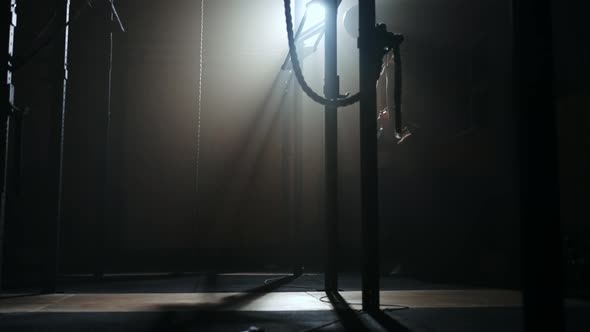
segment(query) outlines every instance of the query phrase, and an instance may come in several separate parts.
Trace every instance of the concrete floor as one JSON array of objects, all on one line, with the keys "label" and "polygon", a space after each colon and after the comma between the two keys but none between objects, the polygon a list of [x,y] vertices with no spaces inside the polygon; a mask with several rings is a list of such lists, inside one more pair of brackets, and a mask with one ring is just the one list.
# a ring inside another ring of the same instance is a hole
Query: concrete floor
[{"label": "concrete floor", "polygon": [[[220,331],[236,332],[247,331],[252,325],[267,331],[311,332],[315,331],[471,332],[522,331],[520,292],[497,289],[475,289],[451,287],[438,290],[437,286],[400,280],[390,280],[389,289],[381,291],[382,315],[369,315],[360,311],[361,292],[357,290],[342,290],[340,302],[328,299],[325,293],[315,289],[317,277],[299,278],[296,283],[290,281],[277,288],[266,289],[265,275],[247,282],[248,277],[239,277],[247,291],[199,291],[169,292],[170,289],[188,288],[207,289],[201,283],[187,282],[186,277],[164,279],[156,282],[150,279],[139,288],[143,281],[125,279],[82,286],[76,286],[93,292],[72,291],[72,287],[63,287],[66,293],[48,295],[0,294],[0,331],[14,331],[23,332],[44,331]],[[590,304],[586,302],[567,301],[568,332],[590,332]],[[286,284],[305,286],[297,291],[290,291]],[[222,277],[213,289],[226,285]],[[247,288],[261,282],[263,287]],[[228,282],[237,285],[232,275]],[[394,287],[398,281],[401,290]],[[127,281],[136,287],[128,287]],[[416,285],[421,289],[411,289]]]},{"label": "concrete floor", "polygon": [[[207,293],[153,294],[63,294],[11,297],[7,295],[0,299],[0,313],[60,312],[64,313],[83,312],[137,312],[164,311],[170,308],[181,310],[197,307],[220,306],[220,310],[229,311],[321,311],[334,310],[323,292],[280,292],[261,294],[247,301],[238,301],[247,293]],[[463,308],[496,307],[517,307],[521,304],[519,292],[498,290],[434,290],[430,291],[381,291],[382,310],[393,306],[407,308]],[[357,291],[340,292],[352,309],[360,310],[361,292]],[[222,305],[229,302],[227,306]]]}]

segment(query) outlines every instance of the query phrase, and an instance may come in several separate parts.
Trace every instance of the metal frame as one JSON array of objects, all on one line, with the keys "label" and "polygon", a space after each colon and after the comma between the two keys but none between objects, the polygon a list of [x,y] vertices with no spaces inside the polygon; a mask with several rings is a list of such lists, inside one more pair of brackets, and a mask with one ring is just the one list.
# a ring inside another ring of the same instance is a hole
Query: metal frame
[{"label": "metal frame", "polygon": [[[295,89],[294,94],[294,110],[292,118],[292,148],[293,157],[292,162],[292,178],[291,205],[290,209],[292,222],[293,256],[293,270],[292,272],[294,276],[301,276],[304,270],[303,259],[299,253],[300,233],[301,229],[300,227],[302,220],[302,199],[303,195],[302,191],[303,185],[303,121],[302,98],[302,93],[300,89]],[[304,21],[305,5],[302,0],[295,0],[295,21],[301,25]]]},{"label": "metal frame", "polygon": [[[338,186],[338,108],[333,106],[325,106],[325,137],[324,141],[325,145],[325,211],[325,241],[326,245],[325,262],[325,292],[331,292],[338,291],[338,226],[339,219]],[[324,92],[327,99],[337,99],[339,95],[339,78],[337,70],[337,17],[339,0],[324,0],[325,10],[325,83]]]},{"label": "metal frame", "polygon": [[6,105],[0,109],[0,136],[2,140],[0,143],[0,155],[3,157],[0,160],[0,259],[0,292],[2,289],[2,283],[4,256],[4,237],[9,198],[8,188],[10,159],[11,115],[13,115],[14,95],[14,87],[12,83],[12,73],[9,64],[13,56],[15,33],[17,23],[16,0],[4,0],[3,9],[3,13],[8,23],[8,31],[0,28],[0,44],[2,48],[7,47],[0,54],[0,74],[3,78],[0,94],[0,100]]},{"label": "metal frame", "polygon": [[[370,312],[379,311],[379,256],[377,170],[377,120],[375,115],[376,105],[376,82],[375,70],[378,64],[377,51],[378,38],[375,23],[375,0],[359,1],[359,19],[360,35],[359,39],[361,100],[360,112],[361,150],[361,203],[363,255],[362,277],[363,281],[363,309]],[[337,106],[325,105],[325,162],[324,166],[325,182],[325,260],[325,292],[333,294],[338,293],[338,268],[339,254],[338,217],[339,212],[338,191],[338,127]],[[325,79],[324,92],[326,100],[334,100],[342,97],[339,90],[339,77],[337,71],[337,22],[340,0],[313,0],[323,2],[326,12],[324,28],[325,32]],[[294,38],[300,35],[305,19],[304,17]],[[281,68],[285,69],[289,56]]]},{"label": "metal frame", "polygon": [[362,233],[362,308],[368,312],[376,312],[380,309],[379,288],[379,274],[378,199],[377,176],[378,172],[377,163],[377,123],[375,115],[376,105],[376,98],[375,69],[377,65],[375,23],[375,0],[359,0],[359,61],[361,98],[360,103],[360,139],[361,167],[361,211]]},{"label": "metal frame", "polygon": [[557,120],[555,108],[554,85],[553,38],[551,0],[513,0],[514,56],[514,87],[515,111],[518,127],[518,152],[520,167],[521,214],[524,323],[527,331],[538,331],[543,330],[564,331],[562,256],[562,239],[561,235],[557,143]]},{"label": "metal frame", "polygon": [[[287,131],[283,135],[283,167],[289,169],[283,171],[283,182],[288,184],[283,185],[283,194],[286,198],[284,205],[286,211],[285,219],[290,220],[292,248],[296,253],[300,239],[300,226],[302,218],[303,160],[303,125],[302,90],[294,89],[294,110],[290,116],[284,116],[283,129]],[[337,229],[337,211],[338,207],[337,196],[337,172],[334,165],[330,166],[326,163],[325,167],[326,179],[326,186],[325,201],[332,203],[326,205],[327,215],[336,213],[336,217],[326,224],[326,232],[327,254],[324,258],[328,277],[326,283],[326,288],[336,289],[338,276],[335,269],[330,262],[336,261],[337,239],[337,232],[331,233],[327,230],[331,227]],[[336,43],[336,35],[328,36],[326,21],[306,28],[307,16],[307,7],[312,1],[317,2],[329,3],[333,0],[294,0],[295,10],[295,21],[299,23],[294,37],[297,43],[302,43],[308,39],[315,38],[313,49],[315,52],[324,34],[326,34],[325,43],[332,45]],[[331,162],[337,162],[337,109],[333,107],[333,111],[326,112],[326,137],[329,131],[332,138],[331,144],[326,143],[325,147],[326,155],[333,154]],[[330,69],[331,80],[326,80],[326,87],[338,80],[336,72],[337,63],[336,52],[326,52],[326,58],[330,57],[333,65]],[[295,253],[293,256],[293,276],[299,276],[303,274],[303,259]],[[333,17],[333,28],[330,33],[336,33],[336,13],[326,13],[326,18]],[[291,57],[289,52],[280,70],[290,69],[290,64]],[[335,0],[336,8],[340,5],[341,0]],[[302,66],[305,55],[298,59]],[[328,191],[328,187],[332,187],[332,191]]]},{"label": "metal frame", "polygon": [[105,23],[108,36],[109,49],[108,54],[109,58],[108,62],[107,93],[107,100],[105,116],[105,124],[103,141],[104,145],[103,157],[101,173],[102,183],[100,190],[100,205],[98,210],[99,215],[97,228],[98,240],[96,253],[97,265],[94,272],[95,279],[102,279],[105,272],[105,262],[108,224],[110,208],[110,201],[109,194],[111,187],[110,182],[111,178],[110,174],[111,150],[111,115],[112,79],[113,41],[114,14],[111,13],[110,17]]},{"label": "metal frame", "polygon": [[[377,121],[375,114],[376,102],[375,68],[379,64],[376,54],[377,38],[375,26],[375,0],[359,1],[359,33],[361,103],[360,107],[361,171],[361,212],[363,252],[362,277],[363,311],[375,312],[379,310],[379,253],[378,220],[377,163]],[[338,190],[338,126],[337,107],[329,105],[324,109],[325,115],[325,216],[325,292],[338,293],[338,272],[339,250],[338,221],[339,217]],[[337,19],[340,0],[323,0],[325,7],[325,78],[324,93],[327,99],[336,99],[340,97],[339,80],[337,69]],[[299,26],[296,37],[302,32],[302,25]],[[297,152],[296,161],[301,158],[301,154]],[[301,131],[297,128],[296,135]]]},{"label": "metal frame", "polygon": [[49,213],[47,223],[47,249],[45,253],[45,260],[42,284],[42,293],[54,293],[56,289],[57,276],[59,268],[60,233],[62,214],[63,164],[66,104],[68,75],[68,58],[70,11],[70,0],[59,0],[56,9],[56,21],[65,23],[64,33],[58,33],[54,42],[53,57],[52,61],[55,69],[52,83],[54,92],[50,110],[50,133],[49,152],[50,158],[48,170],[50,179],[48,191]]},{"label": "metal frame", "polygon": [[118,14],[115,4],[115,0],[106,0],[110,3],[107,17],[105,24],[108,37],[108,49],[107,86],[107,96],[105,118],[104,136],[103,138],[104,146],[102,170],[102,186],[100,194],[99,221],[97,228],[98,240],[96,255],[97,263],[94,273],[95,279],[102,279],[105,272],[105,257],[107,254],[107,237],[109,221],[109,214],[111,210],[111,197],[110,193],[111,189],[111,130],[112,108],[112,96],[113,84],[112,75],[113,65],[114,35],[115,31],[119,30],[125,32],[124,26]]}]

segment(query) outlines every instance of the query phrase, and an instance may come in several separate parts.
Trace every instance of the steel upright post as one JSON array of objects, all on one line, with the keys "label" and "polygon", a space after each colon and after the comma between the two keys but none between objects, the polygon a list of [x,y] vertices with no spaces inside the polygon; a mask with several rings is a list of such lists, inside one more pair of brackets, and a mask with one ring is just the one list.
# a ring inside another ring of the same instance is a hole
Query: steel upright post
[{"label": "steel upright post", "polygon": [[0,161],[0,258],[0,291],[2,288],[2,280],[4,260],[4,232],[7,215],[8,200],[9,160],[11,116],[12,112],[12,106],[14,102],[14,87],[12,84],[12,73],[10,69],[9,64],[13,55],[15,32],[17,22],[16,11],[16,0],[3,0],[2,11],[8,25],[1,28],[0,33],[0,46],[6,50],[1,52],[0,65],[0,72],[3,82],[0,94],[0,99],[4,105],[0,110],[0,136],[2,140],[0,143],[0,155],[2,159]]},{"label": "steel upright post", "polygon": [[49,208],[49,213],[47,221],[47,243],[42,284],[42,292],[47,293],[54,293],[56,289],[57,274],[59,269],[60,237],[60,231],[62,215],[63,162],[64,146],[64,133],[68,74],[69,18],[70,0],[58,0],[56,11],[56,22],[62,22],[66,28],[62,31],[58,31],[54,43],[52,64],[55,68],[52,83],[53,93],[50,114],[50,133],[49,152],[50,157],[48,170],[49,184],[47,199]]},{"label": "steel upright post", "polygon": [[560,225],[557,138],[557,125],[555,108],[554,83],[553,34],[551,4],[551,0],[513,0],[514,52],[514,87],[515,109],[518,127],[518,146],[521,188],[521,214],[524,320],[526,331],[564,331],[561,227]]},{"label": "steel upright post", "polygon": [[[325,278],[325,291],[338,291],[338,286],[338,198],[338,157],[337,130],[338,126],[337,119],[337,107],[327,106],[325,108],[325,196],[326,248],[325,265],[326,269]],[[338,0],[325,0],[325,85],[324,90],[326,98],[331,99],[336,99],[339,95],[339,79],[337,71],[337,22]]]},{"label": "steel upright post", "polygon": [[94,273],[95,279],[102,279],[104,275],[107,252],[107,239],[110,220],[111,194],[110,196],[111,186],[111,130],[112,108],[112,84],[114,39],[115,21],[115,16],[110,6],[104,21],[105,32],[107,36],[108,48],[108,58],[107,65],[106,86],[107,90],[106,97],[106,107],[104,121],[104,135],[103,139],[104,145],[102,167],[101,171],[102,181],[102,186],[100,189],[100,196],[98,213],[99,215],[97,228],[96,267]]},{"label": "steel upright post", "polygon": [[[303,176],[302,172],[303,166],[303,121],[302,98],[302,93],[300,89],[294,89],[294,103],[292,135],[293,142],[292,146],[293,152],[292,169],[292,182],[293,187],[291,191],[292,195],[291,208],[293,215],[291,218],[293,224],[292,228],[293,254],[293,276],[301,276],[303,272],[303,260],[300,243],[301,243],[300,233],[302,220],[302,198]],[[295,0],[295,20],[300,26],[303,19],[305,11],[305,5],[304,0]],[[303,65],[303,59],[300,59],[302,67]]]},{"label": "steel upright post", "polygon": [[364,311],[373,312],[379,310],[379,256],[378,223],[377,150],[376,91],[376,68],[377,64],[375,32],[375,0],[359,0],[359,40],[360,72],[360,90],[361,94],[360,107],[360,133],[361,173],[361,211],[362,233],[362,306]]}]

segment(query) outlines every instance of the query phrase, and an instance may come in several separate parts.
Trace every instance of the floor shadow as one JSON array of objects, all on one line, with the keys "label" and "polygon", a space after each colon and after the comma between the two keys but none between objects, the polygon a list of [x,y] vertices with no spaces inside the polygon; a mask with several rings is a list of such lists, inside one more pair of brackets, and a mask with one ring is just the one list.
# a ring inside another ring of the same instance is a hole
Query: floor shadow
[{"label": "floor shadow", "polygon": [[[373,331],[377,329],[392,332],[411,332],[409,329],[401,324],[381,310],[374,312],[362,312],[353,310],[343,297],[337,292],[327,292],[327,296],[335,311],[341,325],[344,331]],[[370,319],[366,320],[361,319],[360,313],[366,313]]]},{"label": "floor shadow", "polygon": [[100,283],[104,283],[116,281],[140,281],[163,280],[170,280],[178,278],[199,276],[203,273],[189,272],[169,272],[171,273],[135,274],[105,274],[99,277],[92,275],[73,276],[67,275],[60,275],[58,278],[58,282],[65,284],[77,282]]},{"label": "floor shadow", "polygon": [[373,312],[369,313],[370,317],[372,318],[388,332],[412,332],[408,328],[404,326],[393,318],[383,311]]},{"label": "floor shadow", "polygon": [[41,292],[35,292],[37,293],[18,294],[0,294],[0,300],[5,300],[14,299],[31,297],[35,297],[43,295],[45,295]]},{"label": "floor shadow", "polygon": [[297,276],[287,276],[251,289],[239,294],[223,298],[221,302],[210,304],[184,305],[167,305],[160,308],[162,313],[153,326],[152,331],[184,331],[201,327],[216,322],[225,322],[238,320],[246,314],[229,310],[236,307],[245,305],[297,279]]},{"label": "floor shadow", "polygon": [[355,310],[351,308],[344,298],[337,292],[326,292],[327,296],[334,309],[335,312],[344,331],[371,331],[364,323],[360,318],[359,315],[360,312]]},{"label": "floor shadow", "polygon": [[187,293],[192,291],[194,287],[194,280],[204,277],[204,273],[190,273],[173,273],[141,274],[105,275],[98,277],[92,275],[74,276],[63,275],[59,277],[57,284],[60,293],[90,293],[92,294],[101,293],[179,293],[183,292]]}]

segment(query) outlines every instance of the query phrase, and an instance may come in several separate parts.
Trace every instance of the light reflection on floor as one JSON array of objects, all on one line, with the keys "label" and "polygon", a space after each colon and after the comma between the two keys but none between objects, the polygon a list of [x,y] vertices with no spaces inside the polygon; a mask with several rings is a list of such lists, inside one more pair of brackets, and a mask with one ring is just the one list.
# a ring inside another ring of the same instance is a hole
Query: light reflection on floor
[{"label": "light reflection on floor", "polygon": [[[216,305],[242,295],[244,293],[169,293],[165,294],[145,293],[143,294],[61,294],[17,297],[9,297],[5,294],[0,300],[0,313],[39,312],[133,312],[160,311],[170,307],[179,310],[189,310],[201,306]],[[491,307],[515,307],[520,306],[521,300],[520,293],[515,291],[501,290],[422,290],[418,291],[381,291],[381,301],[384,309],[395,307],[422,308],[468,308]],[[223,310],[236,311],[312,311],[331,310],[333,306],[326,300],[324,292],[278,292],[263,294],[248,302],[224,307]],[[342,297],[347,300],[353,309],[360,309],[361,295],[360,291],[341,292]]]}]

